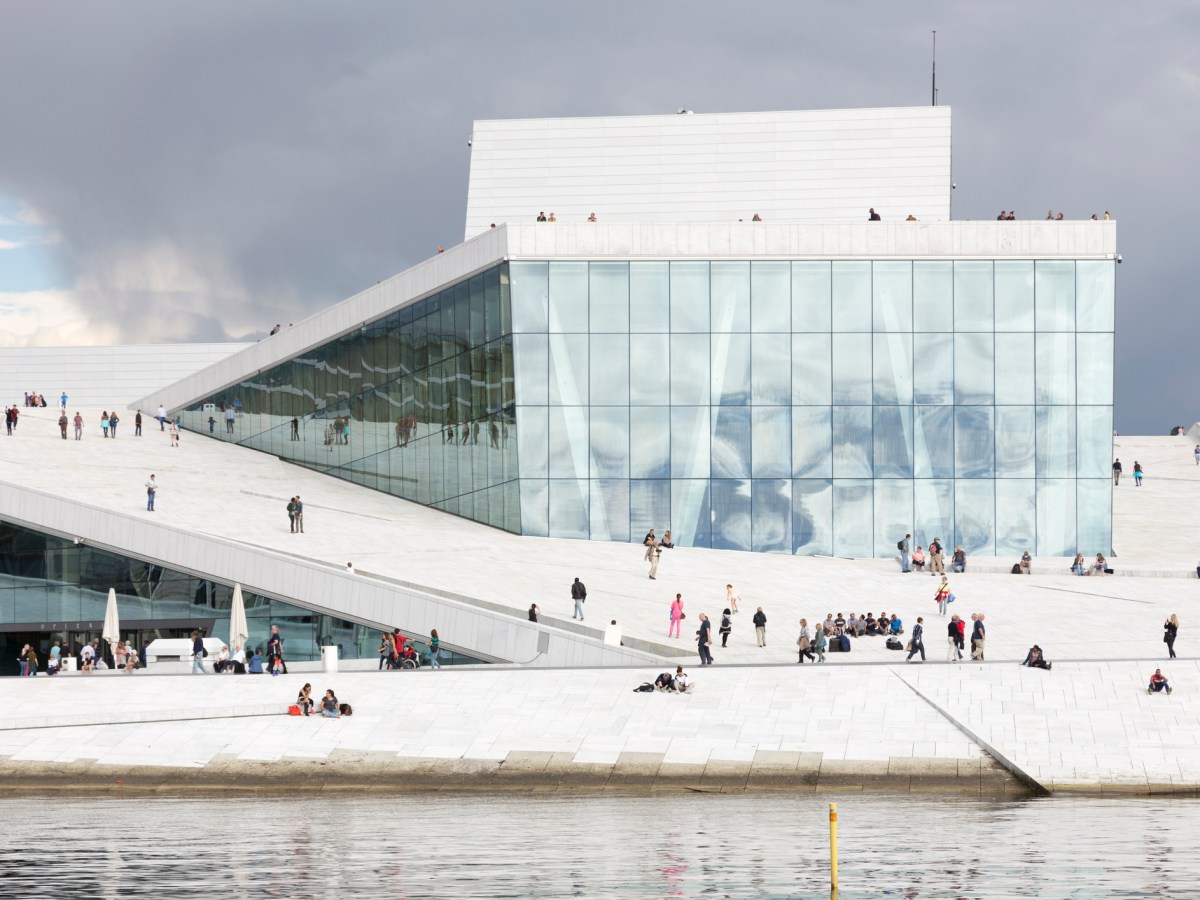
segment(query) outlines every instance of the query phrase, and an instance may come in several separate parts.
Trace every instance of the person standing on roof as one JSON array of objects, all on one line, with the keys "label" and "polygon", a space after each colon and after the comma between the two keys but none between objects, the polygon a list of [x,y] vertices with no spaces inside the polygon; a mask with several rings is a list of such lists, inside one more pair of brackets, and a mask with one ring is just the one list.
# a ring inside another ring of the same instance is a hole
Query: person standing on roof
[{"label": "person standing on roof", "polygon": [[586,600],[587,592],[585,586],[577,576],[571,587],[571,596],[574,602],[574,610],[572,618],[577,618],[581,621],[584,620],[583,604]]}]

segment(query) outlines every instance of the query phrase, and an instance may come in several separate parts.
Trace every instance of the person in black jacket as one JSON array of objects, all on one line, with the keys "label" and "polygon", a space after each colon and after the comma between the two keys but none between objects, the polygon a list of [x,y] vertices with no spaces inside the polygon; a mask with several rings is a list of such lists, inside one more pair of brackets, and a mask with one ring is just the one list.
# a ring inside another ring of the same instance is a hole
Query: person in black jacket
[{"label": "person in black jacket", "polygon": [[193,661],[192,674],[209,674],[204,664],[204,658],[208,655],[201,636],[198,631],[193,631],[191,635],[193,643],[192,651]]},{"label": "person in black jacket", "polygon": [[572,618],[577,618],[581,621],[584,621],[583,604],[585,601],[587,593],[585,585],[576,577],[571,587],[571,595],[574,602],[574,610]]},{"label": "person in black jacket", "polygon": [[757,643],[759,647],[766,647],[766,635],[765,628],[767,619],[761,607],[758,607],[756,612],[752,620],[755,628]]},{"label": "person in black jacket", "polygon": [[269,664],[269,669],[273,672],[275,660],[279,659],[281,664],[282,674],[287,674],[286,662],[284,659],[284,640],[279,633],[277,626],[271,625],[271,633],[267,645],[267,656]]},{"label": "person in black jacket", "polygon": [[709,649],[711,645],[711,624],[708,618],[704,613],[699,614],[700,627],[697,633],[698,643],[697,647],[702,667],[713,663],[713,658]]},{"label": "person in black jacket", "polygon": [[913,629],[910,641],[910,651],[905,661],[911,661],[916,653],[920,652],[921,656],[921,661],[925,661],[925,652],[923,644],[923,617],[918,617],[916,624]]},{"label": "person in black jacket", "polygon": [[1164,622],[1164,636],[1163,640],[1167,644],[1170,658],[1176,658],[1174,647],[1178,629],[1178,620],[1177,615],[1173,614]]}]

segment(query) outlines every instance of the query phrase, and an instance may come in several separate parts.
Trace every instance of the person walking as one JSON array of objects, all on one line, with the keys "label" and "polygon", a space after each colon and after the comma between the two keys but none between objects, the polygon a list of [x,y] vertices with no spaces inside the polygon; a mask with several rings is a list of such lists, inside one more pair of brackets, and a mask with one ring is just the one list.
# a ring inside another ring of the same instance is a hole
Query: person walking
[{"label": "person walking", "polygon": [[74,431],[74,436],[76,441],[81,440],[83,425],[83,419],[80,413],[77,411],[73,419]]},{"label": "person walking", "polygon": [[940,615],[944,616],[947,615],[949,599],[951,595],[950,587],[948,583],[947,576],[943,573],[942,578],[935,595],[935,601],[938,605]]},{"label": "person walking", "polygon": [[812,651],[812,635],[806,619],[802,618],[800,621],[800,633],[797,641],[797,645],[799,653],[798,658],[798,664],[803,664],[806,656],[815,663],[816,659]]},{"label": "person walking", "polygon": [[65,414],[68,404],[68,397],[67,392],[63,391],[60,397],[60,408]]},{"label": "person walking", "polygon": [[111,436],[114,440],[117,435],[117,427],[120,420],[115,410],[110,414],[110,430]]},{"label": "person walking", "polygon": [[303,514],[303,502],[298,494],[295,498],[295,520],[298,533],[304,533]]},{"label": "person walking", "polygon": [[192,674],[209,674],[204,664],[204,660],[207,654],[203,641],[198,631],[192,631],[191,636],[193,642],[192,653],[193,661]]},{"label": "person walking", "polygon": [[1141,486],[1144,473],[1140,462],[1135,460],[1133,473],[1135,481],[1135,487],[1139,487]]},{"label": "person walking", "polygon": [[431,629],[428,657],[431,668],[436,670],[440,668],[439,655],[440,657],[440,640],[436,629]]},{"label": "person walking", "polygon": [[760,648],[766,646],[766,629],[767,619],[761,607],[757,607],[757,610],[752,619],[755,629],[757,644]]},{"label": "person walking", "polygon": [[649,578],[655,581],[662,550],[661,544],[658,540],[654,540],[647,546],[647,559],[649,563]]},{"label": "person walking", "polygon": [[1116,458],[1112,465],[1113,484],[1115,486],[1119,484],[1120,477],[1123,471],[1123,467],[1119,458]]},{"label": "person walking", "polygon": [[577,618],[582,622],[584,618],[583,603],[585,602],[587,593],[585,586],[577,576],[571,586],[571,595],[574,605],[573,619]]},{"label": "person walking", "polygon": [[164,405],[160,404],[157,410],[156,417],[160,423],[160,431],[165,431],[166,411]]},{"label": "person walking", "polygon": [[680,627],[681,620],[684,618],[684,604],[681,597],[681,594],[677,593],[675,598],[671,605],[669,615],[669,628],[668,637],[681,638]]},{"label": "person walking", "polygon": [[299,441],[299,421],[297,416],[293,416],[291,423],[291,441]]},{"label": "person walking", "polygon": [[1176,654],[1174,650],[1174,645],[1177,635],[1179,623],[1177,615],[1173,614],[1164,622],[1164,635],[1163,640],[1167,645],[1169,653],[1169,658],[1176,659]]},{"label": "person walking", "polygon": [[977,661],[984,661],[985,640],[986,634],[984,623],[984,614],[972,614],[973,625],[971,639],[971,659]]},{"label": "person walking", "polygon": [[947,644],[948,648],[947,653],[947,662],[958,662],[961,657],[960,643],[961,639],[961,632],[959,628],[959,616],[953,615],[948,623],[947,630]]},{"label": "person walking", "polygon": [[267,643],[267,656],[272,673],[276,667],[277,660],[283,674],[287,674],[287,668],[284,659],[284,640],[280,634],[276,625],[271,625],[271,633]]},{"label": "person walking", "polygon": [[935,576],[938,574],[944,574],[944,568],[943,549],[939,538],[935,536],[928,549],[931,576]]},{"label": "person walking", "polygon": [[711,638],[711,624],[708,618],[704,613],[699,614],[700,627],[697,633],[698,644],[697,645],[702,666],[712,665],[713,661],[710,649],[712,641]]},{"label": "person walking", "polygon": [[135,436],[139,437],[142,436],[142,414],[140,410],[137,410],[135,417]]},{"label": "person walking", "polygon": [[147,511],[155,511],[155,504],[157,485],[155,475],[152,473],[145,485],[147,493]]},{"label": "person walking", "polygon": [[178,419],[176,419],[171,421],[169,429],[170,443],[171,447],[176,448],[179,446],[179,436]]},{"label": "person walking", "polygon": [[289,500],[286,508],[288,513],[291,533],[296,533],[296,498],[294,497]]},{"label": "person walking", "polygon": [[60,415],[58,422],[60,429],[61,437],[63,440],[67,440],[67,433],[69,422],[69,420],[64,410]]},{"label": "person walking", "polygon": [[910,548],[911,534],[907,534],[898,542],[897,547],[900,552],[901,570],[902,573],[907,573],[911,571],[910,562]]},{"label": "person walking", "polygon": [[924,630],[923,621],[923,617],[918,617],[910,638],[909,645],[909,653],[905,662],[910,662],[917,653],[920,653],[922,663],[926,659],[923,641],[923,634]]},{"label": "person walking", "polygon": [[109,416],[107,411],[102,411],[101,421],[100,422],[102,430],[102,434],[104,438],[109,438]]},{"label": "person walking", "polygon": [[826,663],[826,658],[825,654],[828,644],[827,636],[823,627],[819,624],[815,630],[812,645],[812,649],[816,655],[815,663]]},{"label": "person walking", "polygon": [[731,612],[729,608],[725,608],[723,612],[722,619],[718,630],[721,637],[721,644],[722,648],[726,648],[728,638],[731,632]]}]

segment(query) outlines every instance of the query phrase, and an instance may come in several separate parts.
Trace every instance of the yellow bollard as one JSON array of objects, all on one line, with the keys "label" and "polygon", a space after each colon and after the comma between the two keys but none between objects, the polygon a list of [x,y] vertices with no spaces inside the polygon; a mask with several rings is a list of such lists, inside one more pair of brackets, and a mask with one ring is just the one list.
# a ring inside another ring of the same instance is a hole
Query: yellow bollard
[{"label": "yellow bollard", "polygon": [[838,889],[838,862],[837,839],[837,803],[829,803],[830,854],[831,890],[835,893]]}]

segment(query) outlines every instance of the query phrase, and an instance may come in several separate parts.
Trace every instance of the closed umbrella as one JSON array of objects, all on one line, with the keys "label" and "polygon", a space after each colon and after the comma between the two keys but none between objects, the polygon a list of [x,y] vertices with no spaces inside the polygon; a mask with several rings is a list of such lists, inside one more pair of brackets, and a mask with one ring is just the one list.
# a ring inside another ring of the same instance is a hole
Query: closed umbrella
[{"label": "closed umbrella", "polygon": [[244,647],[249,637],[243,599],[240,584],[236,584],[233,590],[229,632],[229,641],[231,648]]},{"label": "closed umbrella", "polygon": [[115,652],[113,648],[120,640],[119,620],[115,587],[109,589],[107,605],[101,638],[108,643],[110,651],[113,655],[115,664]]}]

